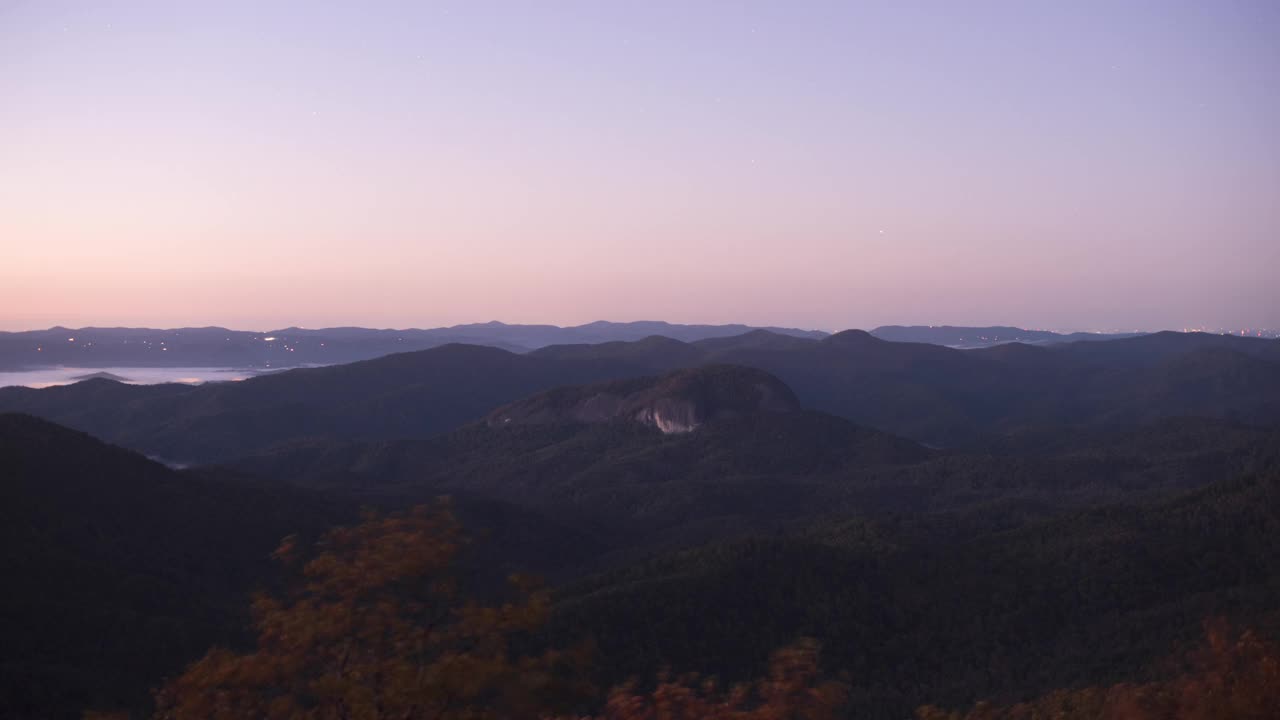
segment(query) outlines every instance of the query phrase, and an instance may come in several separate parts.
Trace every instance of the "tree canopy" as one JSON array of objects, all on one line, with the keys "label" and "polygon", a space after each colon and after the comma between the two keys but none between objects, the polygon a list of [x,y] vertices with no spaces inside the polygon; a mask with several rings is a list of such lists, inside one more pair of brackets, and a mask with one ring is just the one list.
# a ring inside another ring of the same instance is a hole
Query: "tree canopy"
[{"label": "tree canopy", "polygon": [[332,529],[310,550],[289,537],[278,549],[275,557],[300,572],[296,586],[282,597],[261,594],[254,599],[254,621],[258,636],[256,649],[243,653],[217,647],[158,692],[156,717],[171,720],[267,718],[274,720],[370,720],[424,718],[451,720],[530,716],[568,686],[561,679],[574,654],[557,652],[521,653],[512,649],[522,636],[541,625],[548,609],[549,593],[523,578],[513,578],[517,598],[501,604],[483,604],[464,596],[453,562],[465,540],[447,505],[437,505],[386,516],[369,515],[358,525]]}]

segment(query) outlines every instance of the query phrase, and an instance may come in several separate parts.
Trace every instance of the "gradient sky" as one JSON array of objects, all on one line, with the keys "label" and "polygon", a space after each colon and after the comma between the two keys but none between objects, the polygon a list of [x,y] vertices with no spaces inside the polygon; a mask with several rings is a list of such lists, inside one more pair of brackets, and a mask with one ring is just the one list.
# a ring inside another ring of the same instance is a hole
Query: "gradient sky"
[{"label": "gradient sky", "polygon": [[431,326],[486,320],[571,324],[598,319],[771,324],[832,329],[895,323],[1005,324],[1075,328],[1280,327],[1280,2],[1130,2],[604,2],[78,2],[0,0],[0,329],[56,325]]}]

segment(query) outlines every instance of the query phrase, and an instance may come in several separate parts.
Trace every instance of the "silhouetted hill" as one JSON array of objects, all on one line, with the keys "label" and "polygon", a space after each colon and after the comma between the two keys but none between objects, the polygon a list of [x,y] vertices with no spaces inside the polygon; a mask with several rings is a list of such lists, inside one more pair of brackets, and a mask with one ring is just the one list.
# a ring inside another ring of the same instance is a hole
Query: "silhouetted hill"
[{"label": "silhouetted hill", "polygon": [[74,377],[73,380],[78,382],[87,380],[100,379],[124,383],[130,382],[129,378],[106,372],[95,372]]},{"label": "silhouetted hill", "polygon": [[639,372],[648,372],[694,366],[703,362],[707,355],[697,346],[662,336],[650,336],[634,342],[615,341],[596,344],[576,344],[554,345],[532,351],[529,355],[540,359],[560,361],[579,361],[586,360],[615,362],[634,368]]},{"label": "silhouetted hill", "polygon": [[809,347],[821,339],[781,334],[765,330],[756,330],[744,334],[696,341],[694,345],[706,352],[714,353],[749,350],[770,350],[783,351]]},{"label": "silhouetted hill", "polygon": [[147,688],[202,654],[211,643],[235,641],[247,618],[243,612],[249,591],[274,576],[270,554],[286,534],[317,531],[352,516],[340,505],[287,486],[247,483],[209,473],[177,473],[136,454],[30,416],[0,414],[0,576],[5,579],[0,606],[0,714],[6,717],[77,717],[84,708],[146,702]]},{"label": "silhouetted hill", "polygon": [[737,336],[757,329],[790,336],[817,339],[827,335],[821,331],[774,327],[757,328],[740,324],[714,325],[692,325],[676,324],[660,321],[642,321],[621,323],[615,322],[597,321],[588,324],[566,328],[557,328],[539,338],[539,342],[524,344],[532,348],[556,344],[584,343],[591,344],[614,341],[633,341],[656,335],[686,342],[691,342],[708,338]]}]

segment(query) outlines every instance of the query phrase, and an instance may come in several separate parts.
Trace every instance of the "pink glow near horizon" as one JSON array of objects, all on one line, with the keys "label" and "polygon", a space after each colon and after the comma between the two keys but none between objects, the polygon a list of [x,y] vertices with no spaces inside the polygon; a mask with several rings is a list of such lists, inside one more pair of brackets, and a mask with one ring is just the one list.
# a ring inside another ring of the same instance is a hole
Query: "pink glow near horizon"
[{"label": "pink glow near horizon", "polygon": [[888,324],[1001,324],[1069,328],[1280,327],[1280,95],[1280,10],[1268,3],[1207,3],[935,4],[910,10],[897,3],[724,4],[440,3],[317,9],[312,4],[40,3],[0,7],[0,329],[88,325],[277,327],[346,325],[424,327],[488,320],[574,324],[600,319],[737,322],[831,329]]}]

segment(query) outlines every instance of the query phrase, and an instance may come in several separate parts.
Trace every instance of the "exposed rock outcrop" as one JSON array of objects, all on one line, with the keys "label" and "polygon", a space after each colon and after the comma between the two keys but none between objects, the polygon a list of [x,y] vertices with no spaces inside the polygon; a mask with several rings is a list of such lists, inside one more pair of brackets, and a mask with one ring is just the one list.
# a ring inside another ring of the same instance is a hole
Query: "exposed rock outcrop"
[{"label": "exposed rock outcrop", "polygon": [[756,369],[727,365],[713,365],[674,372],[665,376],[634,379],[584,386],[555,389],[500,408],[488,416],[487,423],[494,427],[512,424],[558,423],[591,423],[630,421],[653,426],[665,433],[689,432],[710,421],[766,413],[799,411],[800,405],[789,387],[772,375]]}]

